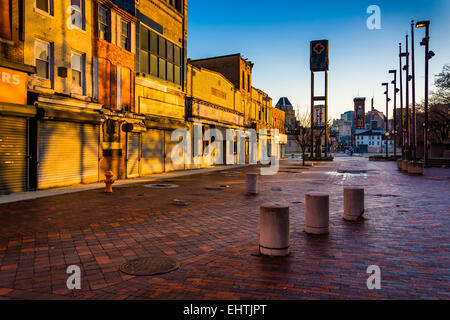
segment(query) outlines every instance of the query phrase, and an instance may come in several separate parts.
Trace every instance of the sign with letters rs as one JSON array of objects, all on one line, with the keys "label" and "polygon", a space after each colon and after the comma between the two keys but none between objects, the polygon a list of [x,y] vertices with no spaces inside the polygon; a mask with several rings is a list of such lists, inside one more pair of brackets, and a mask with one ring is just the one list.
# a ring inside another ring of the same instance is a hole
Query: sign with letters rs
[{"label": "sign with letters rs", "polygon": [[0,67],[0,102],[3,102],[17,104],[27,104],[27,74],[22,72]]}]

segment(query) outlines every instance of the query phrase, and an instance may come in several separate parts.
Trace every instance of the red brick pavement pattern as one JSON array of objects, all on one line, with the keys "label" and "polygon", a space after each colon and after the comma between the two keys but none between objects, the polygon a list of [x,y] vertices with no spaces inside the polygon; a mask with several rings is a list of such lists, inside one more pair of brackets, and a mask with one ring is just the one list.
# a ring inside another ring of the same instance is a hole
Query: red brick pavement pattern
[{"label": "red brick pavement pattern", "polygon": [[[261,177],[261,196],[245,197],[245,173],[256,168],[239,169],[240,173],[211,173],[171,180],[181,187],[177,189],[161,190],[149,189],[140,184],[116,188],[114,194],[107,195],[97,190],[0,205],[0,299],[343,299],[450,299],[449,221],[450,170],[428,169],[426,177],[413,177],[397,172],[395,163],[369,162],[364,159],[341,158],[314,168],[301,168],[294,172],[281,172],[277,175]],[[258,246],[259,204],[275,200],[291,205],[291,230],[292,256],[278,259],[253,256]],[[304,233],[304,193],[314,190],[328,192],[331,196],[331,234],[325,237],[309,236]],[[173,256],[182,262],[180,269],[172,273],[154,277],[134,277],[120,273],[119,266],[127,260],[155,254]],[[355,223],[346,222],[342,219],[343,203],[343,185],[360,185],[366,188],[366,220]],[[368,265],[379,265],[382,271],[382,290],[369,292],[366,285]],[[66,286],[68,265],[79,265],[82,270],[82,290],[70,291]],[[338,169],[368,169],[367,175],[337,174]],[[172,205],[174,198],[190,202],[186,208]],[[230,185],[224,191],[208,191],[204,187]],[[281,162],[284,168],[290,167],[299,164],[292,160]]]}]

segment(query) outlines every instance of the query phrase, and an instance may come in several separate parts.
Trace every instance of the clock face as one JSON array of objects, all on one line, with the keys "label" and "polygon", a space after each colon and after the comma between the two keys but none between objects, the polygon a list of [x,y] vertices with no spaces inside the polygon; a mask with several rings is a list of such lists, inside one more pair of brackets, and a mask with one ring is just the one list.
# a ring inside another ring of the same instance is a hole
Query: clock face
[{"label": "clock face", "polygon": [[360,109],[364,108],[360,105],[359,108]]}]

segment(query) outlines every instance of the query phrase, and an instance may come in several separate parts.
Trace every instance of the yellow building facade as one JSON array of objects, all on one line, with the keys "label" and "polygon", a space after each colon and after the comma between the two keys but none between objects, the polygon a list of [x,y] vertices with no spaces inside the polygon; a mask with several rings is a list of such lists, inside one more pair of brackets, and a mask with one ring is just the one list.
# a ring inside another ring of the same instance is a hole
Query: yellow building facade
[{"label": "yellow building facade", "polygon": [[171,141],[172,130],[189,128],[185,121],[186,62],[187,24],[187,1],[169,1],[155,0],[135,2],[135,12],[138,20],[136,30],[138,40],[136,54],[136,84],[135,98],[136,112],[145,116],[145,123],[146,131],[142,133],[134,133],[136,140],[140,139],[139,162],[139,175],[145,175],[186,169],[185,164],[177,164],[172,161],[170,155],[178,142]]},{"label": "yellow building facade", "polygon": [[29,99],[37,109],[37,116],[30,121],[30,156],[31,162],[30,179],[34,189],[44,189],[82,183],[98,182],[100,178],[99,164],[100,152],[100,125],[102,121],[101,105],[93,102],[92,69],[92,1],[49,0],[45,1],[26,0],[24,7],[24,62],[36,67],[36,73],[28,78],[28,91]]}]

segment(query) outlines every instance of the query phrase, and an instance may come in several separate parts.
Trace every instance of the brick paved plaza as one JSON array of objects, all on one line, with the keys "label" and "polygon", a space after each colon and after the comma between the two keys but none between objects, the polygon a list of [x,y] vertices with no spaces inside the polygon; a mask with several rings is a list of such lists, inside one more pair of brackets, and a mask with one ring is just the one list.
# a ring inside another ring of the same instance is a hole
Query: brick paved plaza
[{"label": "brick paved plaza", "polygon": [[[313,168],[293,168],[299,165],[298,160],[284,160],[279,175],[260,177],[261,196],[245,197],[245,172],[254,171],[252,167],[239,168],[228,172],[214,172],[173,179],[169,182],[179,185],[178,189],[158,190],[145,188],[143,183],[117,187],[113,195],[105,195],[101,189],[0,205],[0,299],[296,299],[450,299],[450,209],[450,169],[426,169],[426,177],[415,177],[397,172],[395,162],[370,162],[362,158],[338,158],[334,163],[321,163]],[[291,208],[291,256],[279,259],[253,256],[258,246],[259,205],[273,200],[288,204]],[[304,233],[304,193],[313,190],[330,192],[331,219],[330,236],[309,236]],[[172,273],[151,277],[133,277],[121,273],[118,267],[127,260],[155,255],[170,255],[181,262],[181,267]],[[366,188],[366,220],[354,223],[342,220],[344,185],[360,185]],[[79,265],[82,270],[82,290],[71,292],[66,287],[68,265]],[[382,290],[369,291],[366,285],[368,265],[379,265],[382,273]],[[341,174],[337,170],[367,170],[366,174]],[[179,207],[172,204],[174,199],[188,201],[190,206]],[[223,191],[209,191],[204,188],[228,185]]]}]

